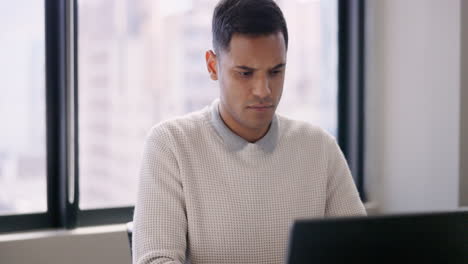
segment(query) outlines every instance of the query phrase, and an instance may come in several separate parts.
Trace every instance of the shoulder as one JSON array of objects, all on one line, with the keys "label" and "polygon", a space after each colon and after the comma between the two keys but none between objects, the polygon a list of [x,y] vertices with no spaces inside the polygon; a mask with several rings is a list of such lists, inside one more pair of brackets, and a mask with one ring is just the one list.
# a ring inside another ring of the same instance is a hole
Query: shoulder
[{"label": "shoulder", "polygon": [[161,122],[155,125],[151,128],[147,138],[168,143],[175,141],[179,141],[186,138],[190,135],[195,136],[200,133],[202,133],[202,129],[206,127],[208,115],[209,113],[206,107],[201,110],[194,112],[181,116],[172,118]]},{"label": "shoulder", "polygon": [[308,122],[299,120],[295,120],[282,115],[277,115],[280,125],[283,136],[284,137],[289,140],[293,139],[297,139],[301,141],[310,141],[310,140],[328,144],[333,141],[335,141],[335,137],[327,131],[321,127],[317,125],[312,124]]}]

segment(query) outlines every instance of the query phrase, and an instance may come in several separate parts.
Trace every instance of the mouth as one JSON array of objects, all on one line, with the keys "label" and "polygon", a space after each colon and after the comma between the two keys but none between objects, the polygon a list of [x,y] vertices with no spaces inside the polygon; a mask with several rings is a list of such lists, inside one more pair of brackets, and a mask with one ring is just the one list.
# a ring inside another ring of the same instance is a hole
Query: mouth
[{"label": "mouth", "polygon": [[246,108],[253,110],[261,112],[271,110],[269,109],[273,109],[273,105],[251,105],[253,106],[249,106]]}]

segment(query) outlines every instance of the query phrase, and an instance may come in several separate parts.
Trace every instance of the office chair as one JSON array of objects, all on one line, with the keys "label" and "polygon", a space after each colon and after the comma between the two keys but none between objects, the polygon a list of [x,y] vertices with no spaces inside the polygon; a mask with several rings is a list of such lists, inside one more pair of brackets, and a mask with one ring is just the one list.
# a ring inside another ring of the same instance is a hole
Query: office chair
[{"label": "office chair", "polygon": [[130,249],[130,253],[132,256],[132,238],[133,226],[133,222],[128,222],[126,225],[127,230],[127,234],[129,242]]}]

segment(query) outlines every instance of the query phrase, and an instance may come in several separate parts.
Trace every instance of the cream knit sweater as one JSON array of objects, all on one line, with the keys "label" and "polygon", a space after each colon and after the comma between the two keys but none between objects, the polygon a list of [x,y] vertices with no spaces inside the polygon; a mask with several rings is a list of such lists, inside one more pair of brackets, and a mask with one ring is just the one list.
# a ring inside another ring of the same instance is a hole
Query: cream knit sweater
[{"label": "cream knit sweater", "polygon": [[366,215],[346,162],[334,138],[320,128],[303,122],[290,120],[276,113],[266,136],[254,143],[250,143],[233,133],[220,118],[218,110],[219,101],[215,101],[212,105],[189,115],[161,123],[153,127],[148,136],[145,146],[134,215],[133,252],[133,264],[182,263],[189,261],[194,264],[253,263],[284,263],[287,249],[288,232],[294,219],[360,215]]}]

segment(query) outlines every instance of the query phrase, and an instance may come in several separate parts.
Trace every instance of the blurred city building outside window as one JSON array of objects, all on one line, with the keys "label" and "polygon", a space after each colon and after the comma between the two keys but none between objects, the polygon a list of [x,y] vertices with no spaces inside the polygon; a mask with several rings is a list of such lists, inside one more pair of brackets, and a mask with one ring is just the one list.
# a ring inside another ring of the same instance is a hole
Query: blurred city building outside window
[{"label": "blurred city building outside window", "polygon": [[47,212],[46,144],[45,113],[45,54],[44,1],[20,0],[22,1],[3,1],[0,5],[0,81],[1,85],[0,108],[0,121],[2,125],[0,131],[0,215],[8,215]]},{"label": "blurred city building outside window", "polygon": [[[209,79],[204,60],[205,51],[211,48],[211,19],[216,0],[78,0],[79,26],[78,39],[79,127],[80,209],[89,209],[133,206],[136,196],[137,182],[144,140],[150,128],[158,122],[190,112],[198,110],[211,103],[218,95],[217,83]],[[321,126],[334,135],[337,131],[337,69],[338,55],[337,0],[277,0],[286,18],[290,37],[286,78],[282,100],[278,109],[279,113]]]}]

